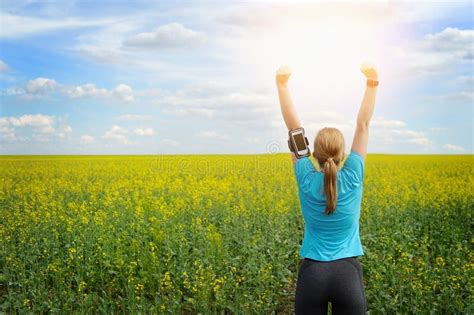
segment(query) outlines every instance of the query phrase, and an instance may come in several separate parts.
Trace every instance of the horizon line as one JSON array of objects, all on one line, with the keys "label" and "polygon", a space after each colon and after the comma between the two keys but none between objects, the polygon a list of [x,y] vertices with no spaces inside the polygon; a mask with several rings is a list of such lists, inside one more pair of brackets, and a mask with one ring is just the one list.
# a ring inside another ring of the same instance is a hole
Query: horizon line
[{"label": "horizon line", "polygon": [[[240,155],[244,156],[259,155],[263,156],[282,155],[290,154],[290,152],[286,153],[173,153],[159,153],[155,154],[151,153],[137,154],[122,153],[110,154],[84,154],[80,153],[76,154],[14,154],[1,154],[0,152],[0,157],[23,156],[211,156],[225,156]],[[371,155],[375,155],[414,156],[434,156],[438,155],[461,156],[470,156],[474,155],[474,153],[367,153],[367,156]]]}]

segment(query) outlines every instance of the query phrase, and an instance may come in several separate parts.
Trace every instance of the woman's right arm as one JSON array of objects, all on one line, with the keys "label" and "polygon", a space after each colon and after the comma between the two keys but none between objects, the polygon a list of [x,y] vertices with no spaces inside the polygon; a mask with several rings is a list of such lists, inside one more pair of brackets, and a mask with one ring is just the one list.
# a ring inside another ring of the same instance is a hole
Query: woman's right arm
[{"label": "woman's right arm", "polygon": [[[366,88],[362,103],[357,117],[357,123],[352,146],[351,150],[352,150],[358,153],[365,159],[367,151],[369,128],[370,121],[374,110],[377,91],[377,87],[366,86]],[[367,79],[378,80],[378,75],[375,67],[370,65],[362,65],[361,70]]]}]

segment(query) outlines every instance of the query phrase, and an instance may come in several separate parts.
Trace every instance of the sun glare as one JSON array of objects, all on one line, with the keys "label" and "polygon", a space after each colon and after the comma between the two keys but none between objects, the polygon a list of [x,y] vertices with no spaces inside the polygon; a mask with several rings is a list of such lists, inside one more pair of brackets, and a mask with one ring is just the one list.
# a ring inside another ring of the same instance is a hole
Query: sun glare
[{"label": "sun glare", "polygon": [[302,23],[296,22],[286,26],[284,31],[273,38],[267,47],[274,52],[273,56],[278,63],[289,63],[294,70],[304,70],[304,72],[323,76],[329,80],[336,80],[349,75],[351,69],[358,69],[362,62],[369,61],[378,64],[380,51],[376,33],[370,25],[348,19],[331,19],[322,21],[314,21]]}]

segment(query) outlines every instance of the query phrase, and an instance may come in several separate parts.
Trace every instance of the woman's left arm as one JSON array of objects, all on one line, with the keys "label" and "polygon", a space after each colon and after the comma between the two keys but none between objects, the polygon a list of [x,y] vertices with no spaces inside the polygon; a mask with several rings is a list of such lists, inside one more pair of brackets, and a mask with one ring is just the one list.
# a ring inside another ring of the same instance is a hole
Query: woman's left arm
[{"label": "woman's left arm", "polygon": [[282,114],[286,125],[289,131],[290,130],[301,127],[301,124],[295,109],[289,92],[288,85],[288,80],[291,74],[290,68],[286,66],[282,66],[277,70],[276,75],[276,82],[280,103]]}]

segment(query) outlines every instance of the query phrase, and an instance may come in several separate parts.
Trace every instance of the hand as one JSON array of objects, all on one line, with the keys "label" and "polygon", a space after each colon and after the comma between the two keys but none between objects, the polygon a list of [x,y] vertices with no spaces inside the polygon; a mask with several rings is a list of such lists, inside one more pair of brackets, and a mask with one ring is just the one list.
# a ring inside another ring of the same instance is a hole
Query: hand
[{"label": "hand", "polygon": [[361,68],[360,68],[362,72],[366,77],[367,79],[378,80],[378,75],[376,67],[371,63],[367,62],[363,62],[365,63],[362,63]]},{"label": "hand", "polygon": [[286,85],[291,74],[291,69],[287,66],[281,66],[276,72],[276,82],[278,86],[286,86]]}]

